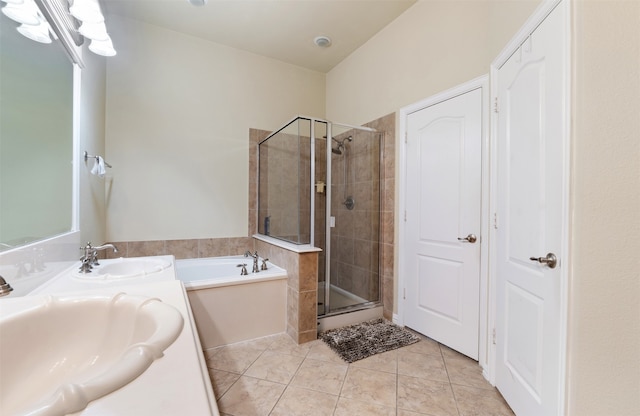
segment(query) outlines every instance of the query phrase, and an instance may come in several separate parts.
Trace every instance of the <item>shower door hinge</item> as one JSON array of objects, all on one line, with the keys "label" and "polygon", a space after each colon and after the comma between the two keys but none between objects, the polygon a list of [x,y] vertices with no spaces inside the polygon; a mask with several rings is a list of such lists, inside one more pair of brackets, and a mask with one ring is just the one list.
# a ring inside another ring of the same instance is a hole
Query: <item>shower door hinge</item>
[{"label": "shower door hinge", "polygon": [[493,224],[494,229],[498,229],[498,220],[497,213],[494,213]]},{"label": "shower door hinge", "polygon": [[405,131],[405,144],[409,143],[408,142],[408,133],[409,132]]},{"label": "shower door hinge", "polygon": [[403,300],[406,300],[406,288],[403,288]]},{"label": "shower door hinge", "polygon": [[493,328],[492,335],[492,341],[493,345],[496,345],[496,330],[497,329]]},{"label": "shower door hinge", "polygon": [[408,221],[407,220],[407,212],[405,209],[404,214],[404,222]]},{"label": "shower door hinge", "polygon": [[498,97],[495,97],[494,100],[494,113],[499,113],[498,101]]}]

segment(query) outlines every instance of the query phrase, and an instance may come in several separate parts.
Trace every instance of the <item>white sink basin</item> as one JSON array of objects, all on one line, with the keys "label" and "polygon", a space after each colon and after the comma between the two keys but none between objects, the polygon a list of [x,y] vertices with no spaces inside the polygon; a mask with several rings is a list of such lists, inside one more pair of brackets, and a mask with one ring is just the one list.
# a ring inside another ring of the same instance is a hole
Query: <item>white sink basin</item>
[{"label": "white sink basin", "polygon": [[165,260],[160,258],[117,258],[119,259],[101,260],[99,266],[95,266],[90,273],[83,273],[75,272],[74,276],[81,279],[100,280],[120,279],[145,276],[159,272],[168,268],[171,266],[171,262]]},{"label": "white sink basin", "polygon": [[92,401],[125,386],[145,371],[176,340],[183,328],[183,318],[179,311],[157,299],[120,293],[115,295],[37,296],[17,299],[19,308],[15,307],[16,303],[0,301],[0,415],[64,415],[82,410]]}]

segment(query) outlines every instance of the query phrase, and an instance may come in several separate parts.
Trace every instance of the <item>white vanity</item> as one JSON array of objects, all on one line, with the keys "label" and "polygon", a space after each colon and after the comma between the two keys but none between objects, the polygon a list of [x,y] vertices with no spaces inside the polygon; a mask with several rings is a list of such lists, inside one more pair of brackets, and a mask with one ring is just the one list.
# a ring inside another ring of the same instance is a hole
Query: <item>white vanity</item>
[{"label": "white vanity", "polygon": [[[43,344],[58,349],[45,365],[52,368],[56,362],[73,361],[73,355],[95,356],[98,362],[103,355],[115,354],[120,358],[121,352],[108,351],[110,347],[100,348],[100,342],[87,342],[95,351],[87,352],[82,350],[82,334],[73,331],[87,327],[88,336],[103,337],[109,345],[109,335],[120,338],[130,337],[133,347],[139,347],[146,338],[156,336],[165,321],[173,321],[173,331],[163,353],[155,354],[152,346],[147,355],[156,355],[146,370],[116,390],[89,402],[85,409],[69,414],[78,415],[208,415],[219,416],[208,372],[186,293],[181,282],[176,280],[173,255],[133,259],[121,259],[105,260],[89,274],[83,275],[77,273],[80,264],[75,264],[23,297],[8,296],[0,299],[0,325],[7,324],[8,320],[26,311],[41,308],[44,316],[51,316],[59,299],[74,299],[78,302],[88,302],[87,299],[134,299],[140,306],[124,306],[130,309],[140,308],[146,303],[155,303],[165,315],[153,322],[153,310],[148,316],[126,315],[122,322],[133,320],[142,322],[141,335],[136,335],[133,329],[118,330],[112,333],[111,329],[96,333],[86,321],[94,312],[88,309],[77,308],[77,314],[58,314],[68,322],[69,343],[61,342],[60,334],[47,330],[51,325],[40,328],[37,324],[38,314],[24,321],[24,330],[30,333],[22,338],[22,331],[16,331],[24,345],[16,361],[28,356],[31,361],[44,354]],[[19,375],[8,370],[10,366],[6,364],[5,375],[0,367],[0,397],[15,387],[12,379],[20,379],[20,390],[25,397],[46,405],[57,394],[55,382],[41,383],[43,368],[32,364],[29,368],[37,370],[37,374]],[[83,370],[81,380],[72,371],[76,366],[86,365],[86,361],[69,366],[70,370],[60,375],[60,384],[69,384],[65,391],[78,390],[88,378],[92,378],[92,383],[105,374],[103,370]],[[95,319],[97,325],[115,322],[114,315],[122,311],[108,311],[106,320]],[[133,358],[123,365],[138,365],[134,361],[145,354],[142,347],[139,354],[130,354]],[[6,345],[2,359],[7,360],[6,351],[10,350],[4,339],[0,339],[0,349]],[[64,331],[65,323],[56,322],[56,326]],[[49,415],[61,413],[52,411],[37,414]],[[183,321],[181,329],[175,326],[178,321]],[[35,354],[30,356],[30,346]],[[6,325],[6,334],[11,333]],[[15,343],[11,350],[16,350]]]}]

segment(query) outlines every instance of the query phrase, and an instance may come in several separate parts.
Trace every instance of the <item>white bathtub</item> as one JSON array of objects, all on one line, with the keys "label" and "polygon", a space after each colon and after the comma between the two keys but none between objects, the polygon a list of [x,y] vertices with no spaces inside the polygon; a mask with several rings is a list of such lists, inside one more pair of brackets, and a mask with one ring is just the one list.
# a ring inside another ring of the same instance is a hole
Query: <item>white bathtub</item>
[{"label": "white bathtub", "polygon": [[[251,274],[253,259],[240,256],[176,260],[175,268],[178,279],[182,281],[187,292],[202,345],[205,350],[228,344],[285,332],[286,324],[287,271],[267,261],[268,270]],[[236,265],[246,263],[249,274],[245,276],[240,276],[241,268]]]}]

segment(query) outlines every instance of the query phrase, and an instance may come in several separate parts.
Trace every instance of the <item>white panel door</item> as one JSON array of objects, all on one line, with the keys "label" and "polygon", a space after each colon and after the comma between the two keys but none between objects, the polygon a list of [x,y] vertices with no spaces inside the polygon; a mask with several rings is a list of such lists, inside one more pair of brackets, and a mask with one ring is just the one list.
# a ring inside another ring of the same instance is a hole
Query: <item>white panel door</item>
[{"label": "white panel door", "polygon": [[482,89],[477,89],[407,115],[406,170],[406,230],[404,244],[406,251],[404,324],[476,360],[478,356],[480,253],[482,109]]},{"label": "white panel door", "polygon": [[[557,7],[496,73],[498,107],[497,122],[497,159],[496,304],[496,385],[518,416],[540,416],[562,414],[559,405],[561,362],[561,304],[560,299],[563,226],[563,175],[565,118],[564,107],[565,92],[563,37],[564,8]],[[558,264],[551,262],[552,255],[557,256]]]}]

